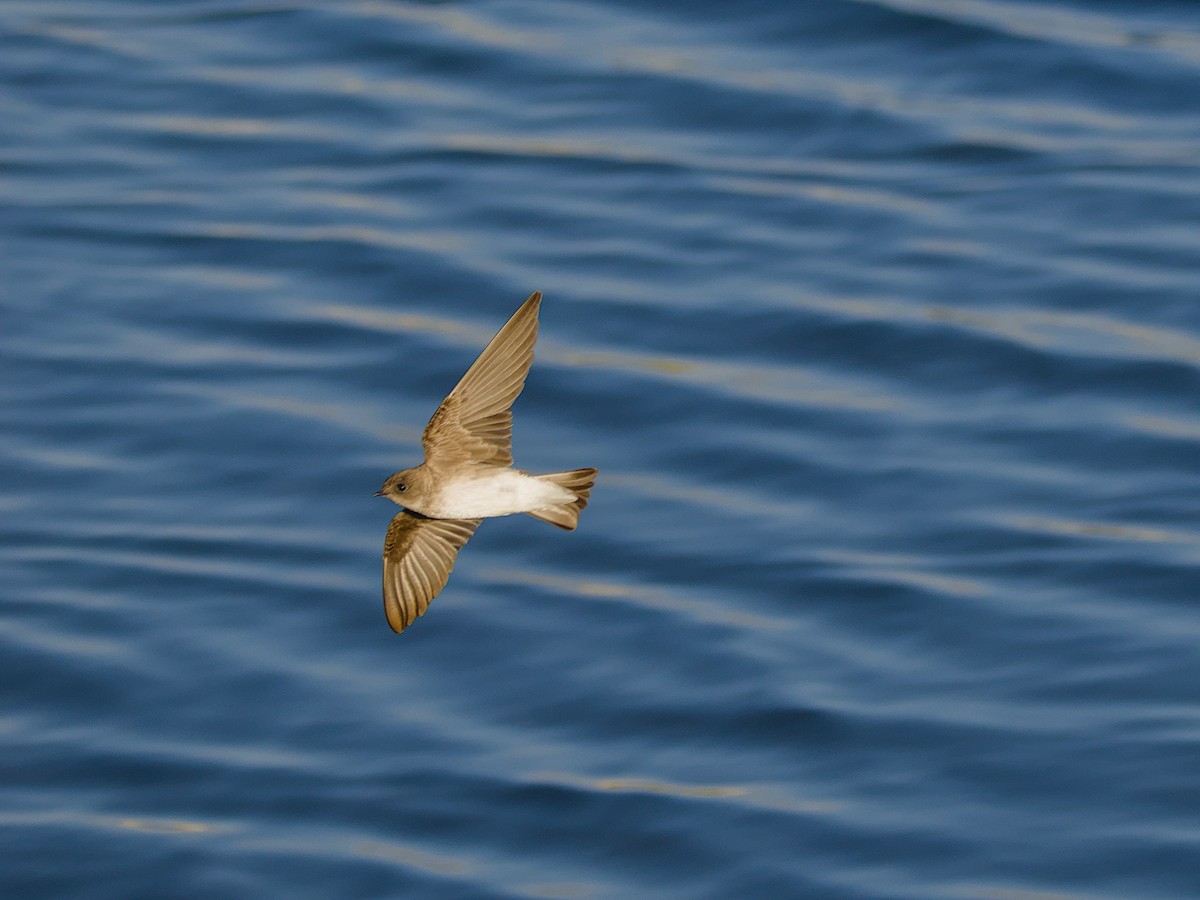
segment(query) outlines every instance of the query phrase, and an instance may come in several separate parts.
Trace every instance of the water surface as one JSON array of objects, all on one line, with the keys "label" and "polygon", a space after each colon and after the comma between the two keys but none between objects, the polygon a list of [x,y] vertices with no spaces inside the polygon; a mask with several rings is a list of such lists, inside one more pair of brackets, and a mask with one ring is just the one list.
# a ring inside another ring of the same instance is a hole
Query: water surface
[{"label": "water surface", "polygon": [[[1200,612],[1196,600],[1199,427],[1200,12],[1190,3],[879,0],[781,3],[275,3],[8,0],[0,9],[0,691],[0,892],[9,897],[1155,898],[1200,896]],[[389,472],[416,463],[423,423],[500,324],[533,289],[546,292],[537,362],[516,410],[517,464],[534,472],[597,465],[602,479],[575,534],[520,517],[484,523],[428,615],[399,637],[386,628],[379,596],[379,549],[393,508],[370,496]]]}]

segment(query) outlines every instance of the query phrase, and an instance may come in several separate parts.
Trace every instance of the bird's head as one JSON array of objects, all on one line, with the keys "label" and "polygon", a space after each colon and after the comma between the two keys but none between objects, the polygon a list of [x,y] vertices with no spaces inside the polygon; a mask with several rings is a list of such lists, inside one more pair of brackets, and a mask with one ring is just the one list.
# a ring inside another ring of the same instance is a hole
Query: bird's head
[{"label": "bird's head", "polygon": [[419,482],[419,478],[415,476],[415,470],[407,469],[392,474],[386,479],[381,487],[374,496],[385,497],[402,506],[408,506],[408,502],[414,499],[413,490],[414,482]]}]

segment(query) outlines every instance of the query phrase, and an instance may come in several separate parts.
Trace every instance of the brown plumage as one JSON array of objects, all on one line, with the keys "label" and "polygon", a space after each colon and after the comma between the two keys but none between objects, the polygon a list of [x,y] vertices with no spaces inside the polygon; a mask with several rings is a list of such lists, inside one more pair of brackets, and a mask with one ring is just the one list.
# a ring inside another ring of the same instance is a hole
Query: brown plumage
[{"label": "brown plumage", "polygon": [[591,468],[535,476],[512,468],[511,442],[512,428],[511,405],[521,391],[531,365],[537,334],[541,292],[534,292],[501,329],[432,416],[423,434],[424,464],[389,476],[378,493],[405,507],[391,522],[385,541],[383,557],[383,589],[385,610],[390,626],[399,633],[421,615],[445,585],[459,551],[484,518],[523,513],[570,531],[576,527],[581,510],[586,506],[598,470]]}]

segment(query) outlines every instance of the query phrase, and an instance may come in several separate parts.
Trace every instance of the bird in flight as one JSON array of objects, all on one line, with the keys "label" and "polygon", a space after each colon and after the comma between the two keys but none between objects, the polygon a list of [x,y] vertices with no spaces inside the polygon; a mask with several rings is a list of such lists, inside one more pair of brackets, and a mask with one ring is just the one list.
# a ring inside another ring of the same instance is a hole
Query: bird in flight
[{"label": "bird in flight", "polygon": [[390,522],[383,548],[383,600],[388,623],[399,633],[421,615],[446,584],[458,553],[484,518],[523,513],[566,530],[574,530],[594,484],[595,467],[535,476],[514,468],[511,452],[512,417],[510,408],[523,387],[533,360],[541,296],[540,290],[530,296],[491,341],[430,419],[422,438],[424,464],[389,475],[376,495],[385,497],[405,508]]}]

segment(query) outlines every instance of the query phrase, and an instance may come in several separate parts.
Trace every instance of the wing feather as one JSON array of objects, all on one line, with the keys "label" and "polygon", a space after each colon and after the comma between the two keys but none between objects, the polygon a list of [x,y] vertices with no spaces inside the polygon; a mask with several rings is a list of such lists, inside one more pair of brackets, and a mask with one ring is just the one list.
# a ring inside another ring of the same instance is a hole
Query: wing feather
[{"label": "wing feather", "polygon": [[533,349],[536,342],[541,291],[532,294],[489,343],[432,417],[423,434],[423,446],[427,461],[436,465],[440,460],[450,463],[468,461],[505,466],[511,465],[511,405],[522,390],[533,359]]},{"label": "wing feather", "polygon": [[460,549],[473,534],[480,523],[481,519],[436,519],[426,518],[406,510],[396,515],[391,522],[385,539],[383,555],[383,592],[385,611],[389,623],[394,631],[401,632],[418,617],[424,614],[430,603],[445,586]]}]

